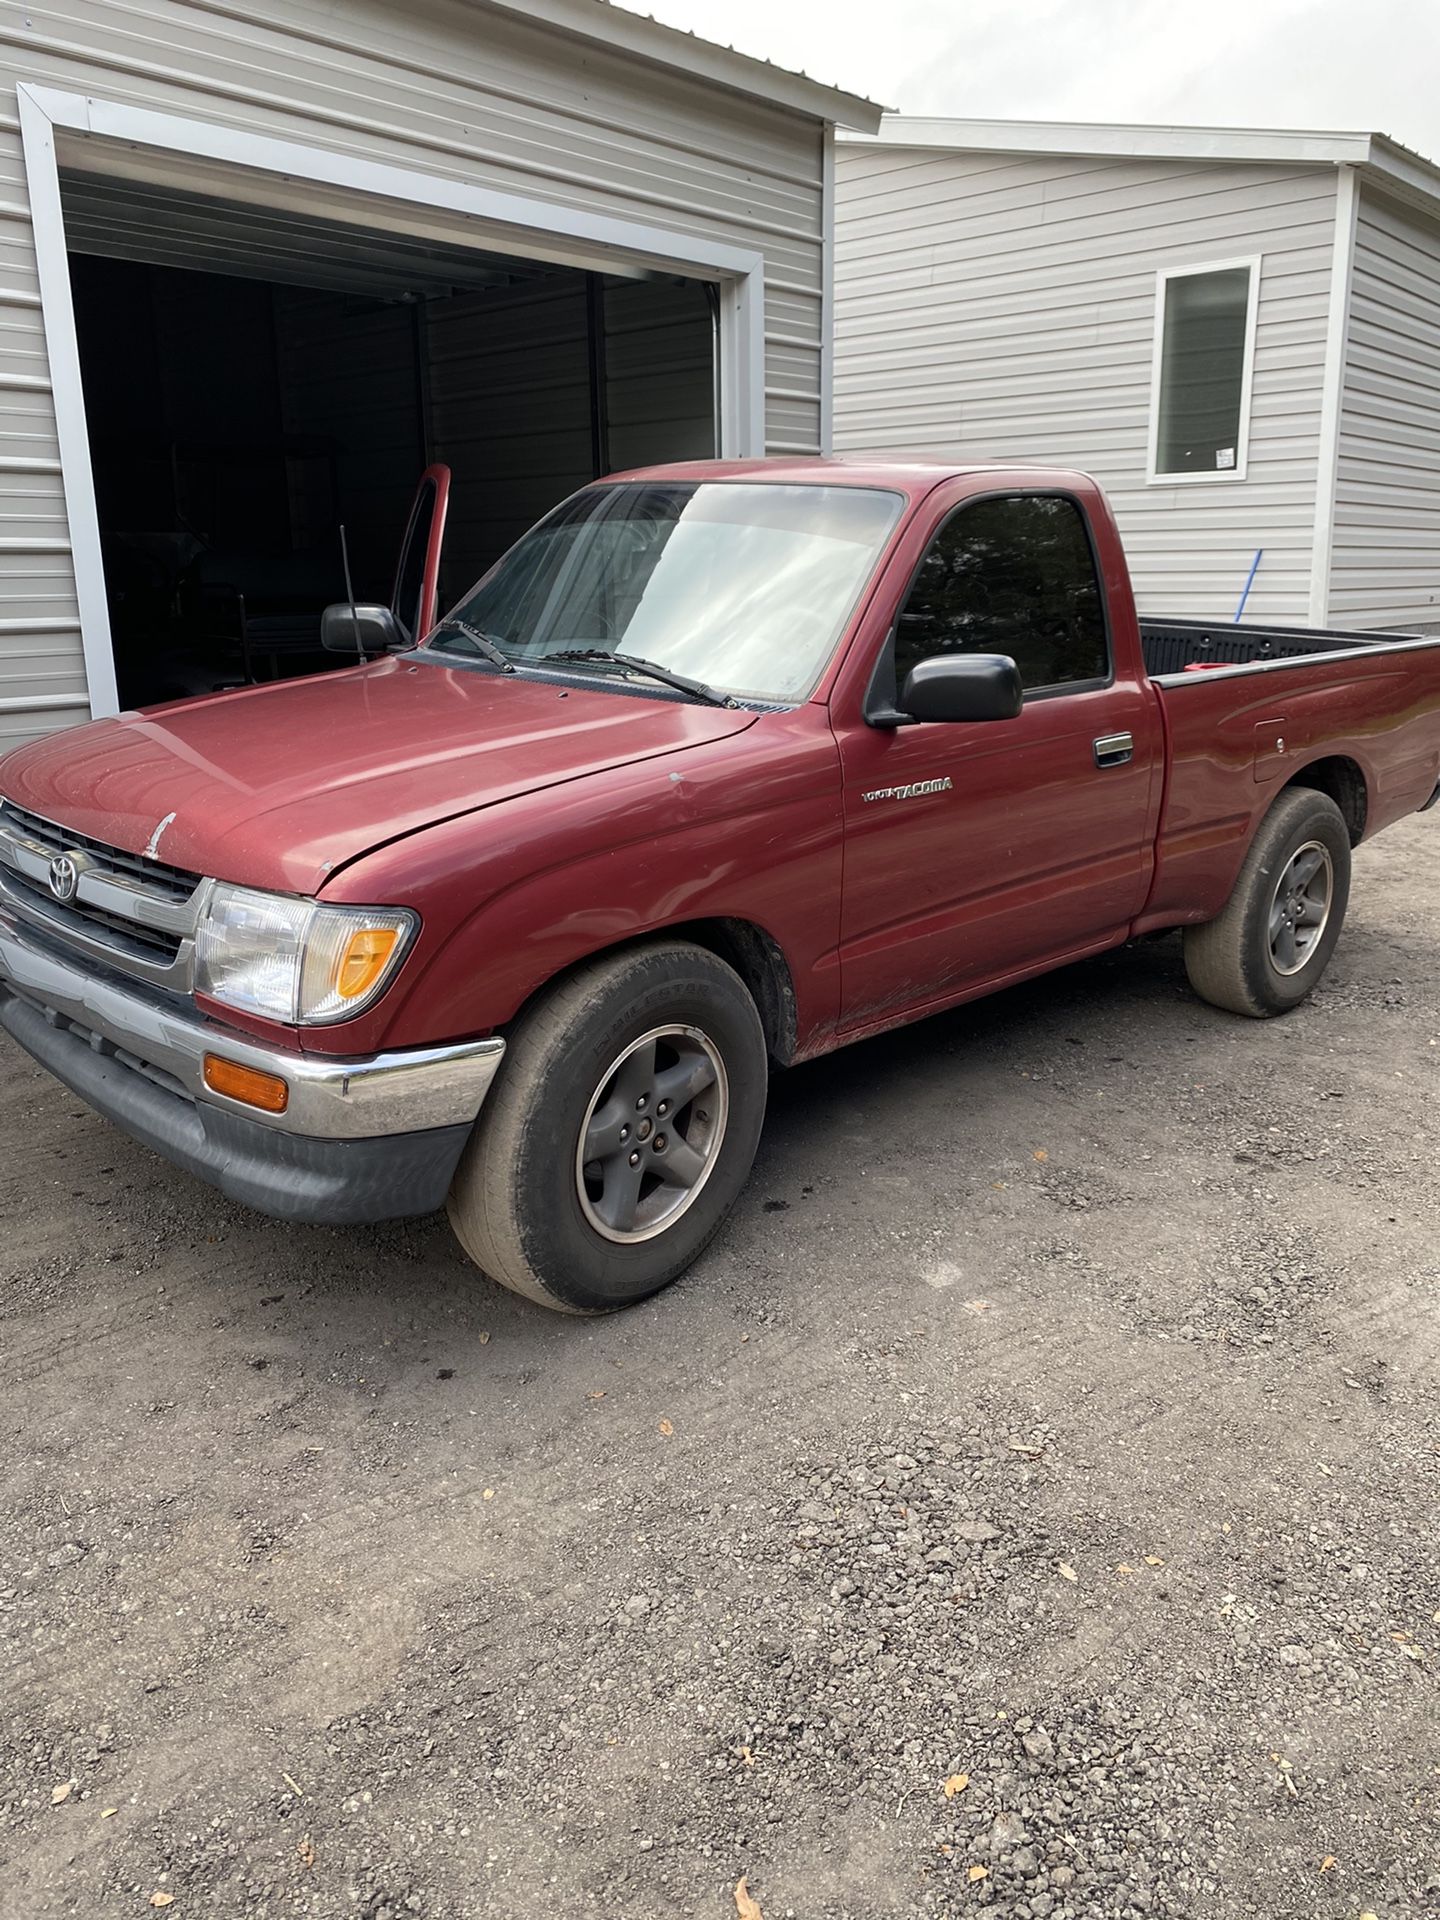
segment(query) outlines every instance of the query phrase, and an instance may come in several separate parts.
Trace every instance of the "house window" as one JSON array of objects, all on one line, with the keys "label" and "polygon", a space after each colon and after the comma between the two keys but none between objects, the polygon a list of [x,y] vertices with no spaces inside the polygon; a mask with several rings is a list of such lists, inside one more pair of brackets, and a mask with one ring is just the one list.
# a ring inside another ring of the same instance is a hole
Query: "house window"
[{"label": "house window", "polygon": [[1158,282],[1149,462],[1150,480],[1241,479],[1245,475],[1259,262],[1253,260],[1160,274]]},{"label": "house window", "polygon": [[1105,681],[1110,673],[1108,638],[1096,562],[1082,512],[1074,500],[1059,494],[991,496],[959,507],[936,534],[922,560],[895,629],[894,664],[897,690],[913,667],[925,658],[969,652],[1006,654],[1015,660],[1026,692]]}]

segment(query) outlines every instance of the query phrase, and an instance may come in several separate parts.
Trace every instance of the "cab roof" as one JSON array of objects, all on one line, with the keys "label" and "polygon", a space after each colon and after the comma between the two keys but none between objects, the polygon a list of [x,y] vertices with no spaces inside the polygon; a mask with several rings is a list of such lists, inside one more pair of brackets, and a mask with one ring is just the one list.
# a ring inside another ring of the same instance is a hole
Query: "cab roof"
[{"label": "cab roof", "polygon": [[899,451],[891,453],[860,453],[825,456],[676,462],[639,468],[606,476],[609,481],[673,481],[693,484],[697,482],[751,480],[770,483],[817,484],[891,488],[918,498],[946,480],[973,474],[1003,474],[1009,479],[1041,486],[1094,484],[1089,475],[1030,462],[958,461],[952,457]]}]

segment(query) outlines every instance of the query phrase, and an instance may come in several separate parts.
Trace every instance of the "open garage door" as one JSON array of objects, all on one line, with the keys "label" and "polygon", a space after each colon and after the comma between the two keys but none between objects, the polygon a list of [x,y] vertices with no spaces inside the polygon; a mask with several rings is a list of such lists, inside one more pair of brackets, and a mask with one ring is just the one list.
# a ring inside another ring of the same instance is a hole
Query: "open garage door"
[{"label": "open garage door", "polygon": [[120,700],[128,706],[336,665],[319,647],[320,610],[345,595],[339,528],[346,527],[357,598],[387,602],[418,475],[438,463],[453,473],[440,602],[459,596],[519,534],[564,495],[604,472],[659,460],[704,457],[717,450],[714,289],[673,275],[603,275],[557,264],[131,180],[62,170],[62,202]]}]

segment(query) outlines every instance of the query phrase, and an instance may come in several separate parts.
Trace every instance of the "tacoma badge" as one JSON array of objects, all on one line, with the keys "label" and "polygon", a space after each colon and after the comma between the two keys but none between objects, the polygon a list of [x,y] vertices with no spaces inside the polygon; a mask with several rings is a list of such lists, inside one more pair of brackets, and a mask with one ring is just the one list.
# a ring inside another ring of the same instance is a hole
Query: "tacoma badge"
[{"label": "tacoma badge", "polygon": [[948,776],[864,792],[861,797],[865,804],[886,799],[906,799],[953,789],[953,779]]}]

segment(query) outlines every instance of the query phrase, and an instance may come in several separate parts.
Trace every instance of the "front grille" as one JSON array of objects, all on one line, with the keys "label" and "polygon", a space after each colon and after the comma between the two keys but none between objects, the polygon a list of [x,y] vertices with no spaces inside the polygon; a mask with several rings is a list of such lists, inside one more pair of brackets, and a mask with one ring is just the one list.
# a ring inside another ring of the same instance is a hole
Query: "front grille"
[{"label": "front grille", "polygon": [[47,891],[37,887],[18,875],[10,875],[6,881],[11,897],[57,929],[98,934],[110,941],[122,952],[137,958],[173,962],[180,951],[181,935],[148,926],[89,904],[73,903],[63,906]]},{"label": "front grille", "polygon": [[[0,799],[0,894],[13,910],[43,927],[50,934],[127,973],[181,992],[189,991],[195,917],[201,901],[202,876],[134,854],[58,824],[7,799]],[[64,853],[80,857],[79,893],[69,901],[58,900],[48,884],[49,860]]]},{"label": "front grille", "polygon": [[189,900],[202,876],[138,855],[132,854],[90,837],[59,826],[6,800],[0,800],[0,824],[11,826],[31,840],[50,848],[54,853],[83,851],[107,870],[143,882],[147,891],[180,905]]}]

